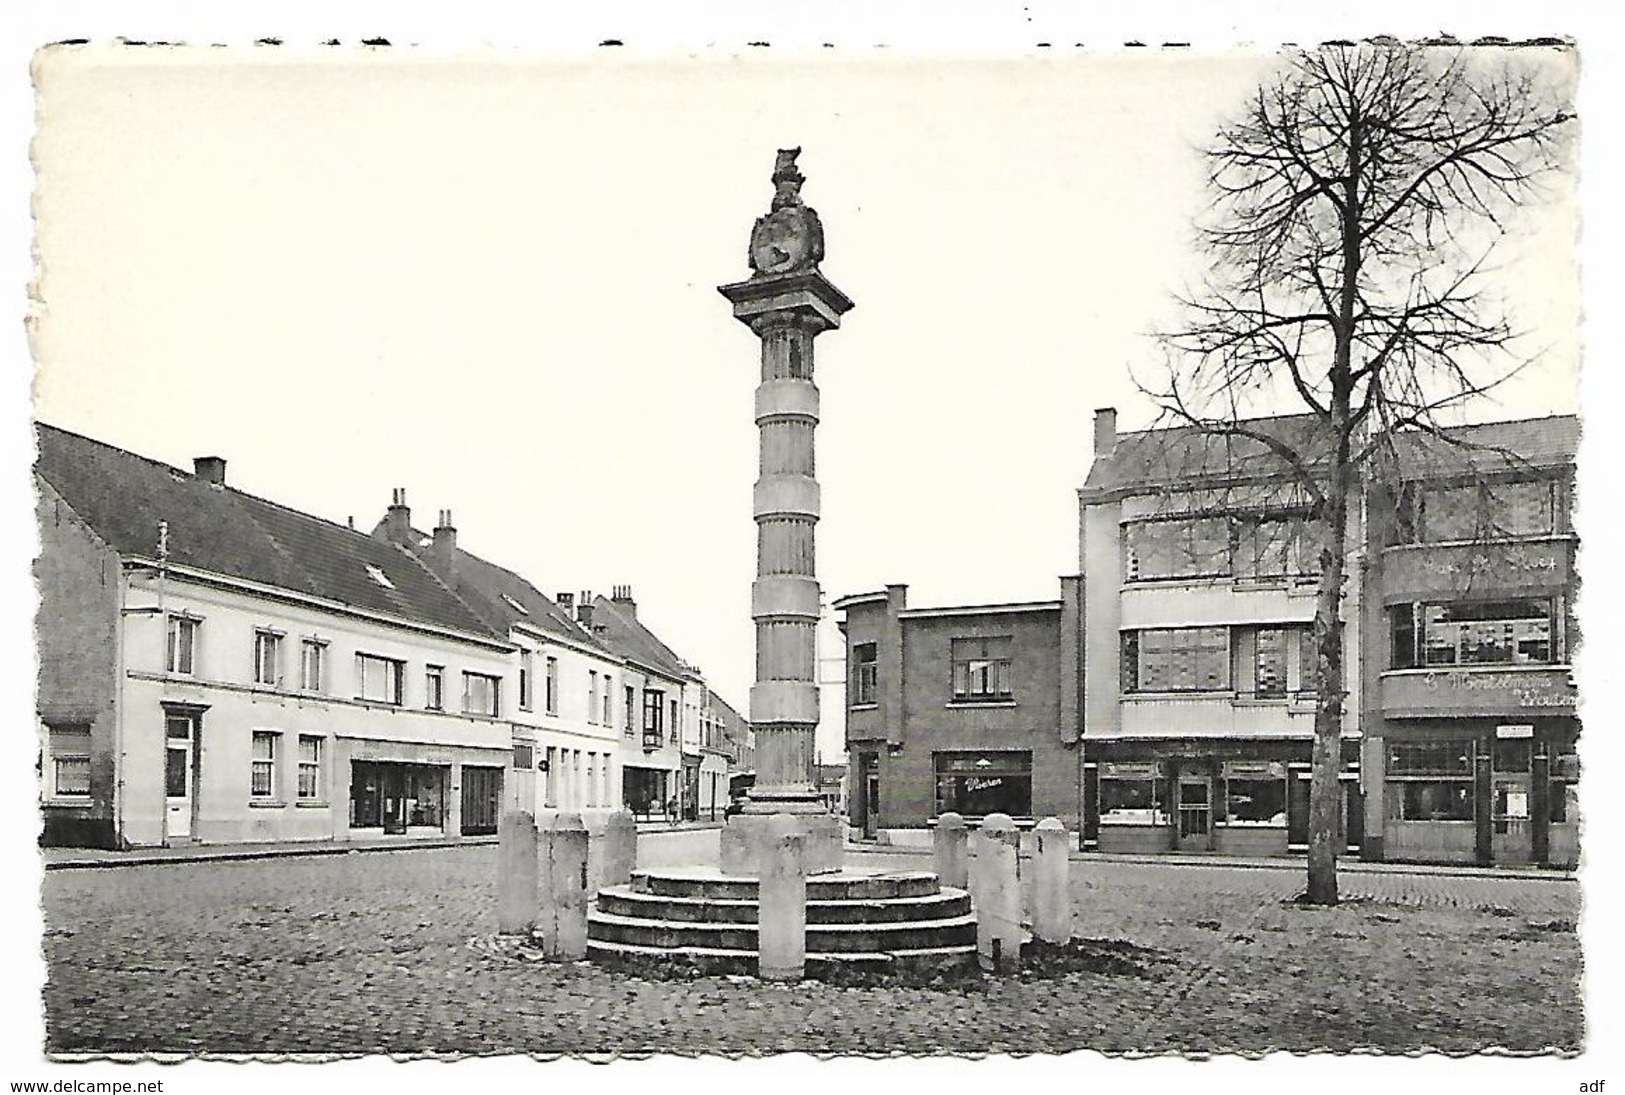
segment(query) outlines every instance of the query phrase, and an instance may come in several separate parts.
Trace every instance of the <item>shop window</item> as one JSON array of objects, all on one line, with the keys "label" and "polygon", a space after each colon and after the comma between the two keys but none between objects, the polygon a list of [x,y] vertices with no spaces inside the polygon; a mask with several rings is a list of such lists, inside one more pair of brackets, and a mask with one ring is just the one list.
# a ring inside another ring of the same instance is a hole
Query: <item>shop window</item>
[{"label": "shop window", "polygon": [[1570,789],[1577,785],[1579,778],[1579,767],[1577,754],[1555,754],[1550,759],[1548,797],[1549,816],[1552,823],[1564,823],[1577,820],[1569,816],[1568,801]]},{"label": "shop window", "polygon": [[1474,819],[1474,743],[1471,739],[1433,742],[1397,743],[1390,747],[1386,785],[1386,816],[1393,820],[1416,821],[1470,821]]},{"label": "shop window", "polygon": [[1145,825],[1164,826],[1170,823],[1164,801],[1164,775],[1159,764],[1117,764],[1107,763],[1100,766],[1098,786],[1099,819],[1101,825]]},{"label": "shop window", "polygon": [[88,798],[90,791],[90,770],[91,734],[89,726],[71,726],[49,727],[47,736],[48,780],[47,795],[57,798]]},{"label": "shop window", "polygon": [[952,682],[952,697],[956,701],[1008,700],[1011,696],[1011,656],[1012,638],[1008,636],[993,637],[956,638],[951,640]]},{"label": "shop window", "polygon": [[322,798],[322,765],[323,739],[316,736],[301,735],[298,740],[299,751],[297,796],[299,800],[312,801]]},{"label": "shop window", "polygon": [[1435,742],[1397,743],[1389,747],[1388,776],[1458,776],[1470,779],[1473,775],[1475,750],[1473,740],[1448,740]]},{"label": "shop window", "polygon": [[280,735],[273,732],[253,731],[251,743],[251,798],[268,799],[274,798],[277,786],[276,773]]},{"label": "shop window", "polygon": [[869,705],[876,703],[877,663],[877,645],[873,643],[863,643],[852,646],[852,687],[850,705]]},{"label": "shop window", "polygon": [[440,828],[443,823],[443,795],[444,781],[442,769],[425,766],[408,766],[406,770],[406,798],[407,826],[412,827]]},{"label": "shop window", "polygon": [[1416,821],[1474,821],[1473,786],[1471,781],[1407,780],[1388,783],[1386,788],[1387,816],[1393,820]]},{"label": "shop window", "polygon": [[1226,691],[1230,689],[1230,645],[1228,628],[1206,628],[1153,629],[1125,632],[1122,638],[1123,689],[1128,692],[1185,692]]},{"label": "shop window", "polygon": [[1029,817],[1032,812],[1031,785],[1031,753],[1027,751],[1001,752],[938,752],[933,754],[937,792],[936,813],[956,812],[962,815],[979,817],[994,813],[1004,813],[1014,817]]},{"label": "shop window", "polygon": [[1280,762],[1244,763],[1227,763],[1222,770],[1224,793],[1224,820],[1229,825],[1286,826],[1286,770]]}]

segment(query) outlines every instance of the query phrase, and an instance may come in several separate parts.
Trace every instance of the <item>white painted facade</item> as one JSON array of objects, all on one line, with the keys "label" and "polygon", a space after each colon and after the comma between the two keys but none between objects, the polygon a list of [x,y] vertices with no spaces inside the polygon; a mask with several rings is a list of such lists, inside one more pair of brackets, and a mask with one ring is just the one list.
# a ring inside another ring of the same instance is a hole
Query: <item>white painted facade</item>
[{"label": "white painted facade", "polygon": [[[126,571],[119,649],[120,717],[115,737],[116,829],[125,844],[145,846],[194,840],[205,842],[339,840],[385,831],[355,816],[351,778],[356,765],[410,765],[432,775],[436,802],[406,786],[414,801],[393,804],[408,834],[457,836],[465,829],[463,790],[477,768],[483,781],[506,784],[513,754],[513,731],[505,716],[516,686],[511,648],[492,639],[360,612],[229,578],[170,568]],[[465,673],[496,683],[495,715],[469,710]],[[192,628],[191,660],[170,657],[170,627]],[[319,680],[308,672],[307,646],[321,650]],[[441,667],[440,701],[437,706],[429,683],[430,666]],[[256,651],[269,636],[274,653]],[[363,687],[363,659],[372,679]]]}]

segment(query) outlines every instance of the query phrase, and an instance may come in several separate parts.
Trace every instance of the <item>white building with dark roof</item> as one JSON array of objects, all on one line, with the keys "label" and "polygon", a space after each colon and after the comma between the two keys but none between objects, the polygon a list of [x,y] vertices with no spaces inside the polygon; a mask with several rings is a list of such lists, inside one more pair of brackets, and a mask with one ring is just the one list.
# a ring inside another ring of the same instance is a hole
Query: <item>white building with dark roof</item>
[{"label": "white building with dark roof", "polygon": [[35,569],[40,593],[38,712],[42,728],[44,841],[125,848],[183,843],[353,839],[370,835],[457,837],[495,832],[514,753],[515,647],[410,552],[393,543],[253,497],[226,484],[224,460],[203,457],[190,473],[48,425],[39,425],[36,473],[42,552]]},{"label": "white building with dark roof", "polygon": [[372,532],[375,537],[398,544],[414,555],[493,632],[505,636],[512,647],[509,670],[514,687],[503,703],[504,717],[513,724],[514,760],[507,796],[509,804],[538,816],[562,809],[592,816],[622,807],[621,755],[625,752],[623,694],[626,663],[592,632],[592,594],[561,593],[552,599],[519,574],[463,549],[449,510],[442,510],[431,533],[414,530],[404,496],[399,494]]}]

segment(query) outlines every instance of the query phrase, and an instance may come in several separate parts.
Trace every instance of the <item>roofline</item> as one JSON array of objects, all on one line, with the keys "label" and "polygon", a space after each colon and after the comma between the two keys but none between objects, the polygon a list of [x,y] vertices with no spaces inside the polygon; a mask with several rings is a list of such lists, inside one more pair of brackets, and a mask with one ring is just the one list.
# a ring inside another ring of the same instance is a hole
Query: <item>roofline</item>
[{"label": "roofline", "polygon": [[180,564],[164,563],[144,556],[120,554],[124,566],[139,566],[153,569],[162,575],[177,576],[205,585],[244,591],[263,597],[288,603],[307,605],[343,615],[385,623],[406,630],[452,638],[506,652],[518,649],[511,641],[493,636],[481,636],[411,618],[376,612],[328,599]]},{"label": "roofline", "polygon": [[901,610],[898,614],[899,618],[920,618],[1050,612],[1063,610],[1063,601],[1051,601],[945,607],[941,608],[911,609]]},{"label": "roofline", "polygon": [[579,641],[561,635],[534,622],[533,617],[528,619],[516,619],[510,625],[510,629],[522,632],[528,636],[548,642],[612,663],[625,664],[627,660],[622,656],[603,647],[589,646],[585,638]]},{"label": "roofline", "polygon": [[843,610],[856,605],[874,602],[885,602],[889,595],[884,591],[873,592],[848,595],[837,599],[831,603],[831,609],[835,611]]}]

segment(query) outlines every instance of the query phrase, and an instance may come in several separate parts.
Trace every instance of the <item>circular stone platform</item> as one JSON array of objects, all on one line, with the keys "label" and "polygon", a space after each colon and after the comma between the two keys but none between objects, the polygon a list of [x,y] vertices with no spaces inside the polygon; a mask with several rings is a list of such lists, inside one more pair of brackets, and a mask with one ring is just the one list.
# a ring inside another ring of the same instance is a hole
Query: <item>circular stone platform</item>
[{"label": "circular stone platform", "polygon": [[[807,974],[812,977],[824,976],[836,967],[884,971],[932,972],[974,965],[976,958],[976,925],[966,891],[941,886],[933,873],[921,871],[838,871],[807,878]],[[590,960],[633,967],[646,962],[675,961],[712,973],[755,974],[757,966],[758,885],[756,879],[705,868],[664,868],[634,872],[630,885],[603,888],[588,915],[588,956]]]}]

